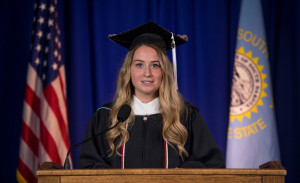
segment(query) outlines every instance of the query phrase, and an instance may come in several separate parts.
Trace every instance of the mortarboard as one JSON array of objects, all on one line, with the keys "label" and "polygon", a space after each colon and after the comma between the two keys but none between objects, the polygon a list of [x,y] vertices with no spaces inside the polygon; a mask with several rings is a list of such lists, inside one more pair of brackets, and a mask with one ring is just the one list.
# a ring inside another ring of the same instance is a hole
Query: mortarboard
[{"label": "mortarboard", "polygon": [[177,85],[177,75],[176,52],[176,46],[174,45],[179,45],[184,43],[188,41],[188,37],[185,35],[175,35],[171,32],[157,24],[152,21],[148,21],[148,22],[127,31],[123,32],[119,34],[111,34],[107,37],[111,40],[130,50],[138,45],[145,43],[153,44],[159,47],[165,51],[171,48],[172,48],[173,66],[175,81],[176,88],[178,88]]},{"label": "mortarboard", "polygon": [[[148,21],[148,22],[141,25],[130,30],[123,32],[119,34],[111,34],[107,37],[111,40],[130,50],[131,49],[140,44],[145,43],[151,43],[156,45],[165,50],[170,49],[172,44],[172,40],[171,38],[173,33],[162,27],[152,21]],[[188,37],[185,35],[174,35],[175,42],[177,46],[184,43],[188,41]]]}]

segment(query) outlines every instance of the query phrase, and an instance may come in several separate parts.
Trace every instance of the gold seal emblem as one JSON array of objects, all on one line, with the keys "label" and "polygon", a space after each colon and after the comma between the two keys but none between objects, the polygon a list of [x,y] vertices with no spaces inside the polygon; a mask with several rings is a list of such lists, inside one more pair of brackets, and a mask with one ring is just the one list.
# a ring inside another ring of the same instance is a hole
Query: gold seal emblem
[{"label": "gold seal emblem", "polygon": [[263,66],[258,64],[258,57],[252,59],[252,51],[245,53],[244,47],[242,47],[236,51],[234,67],[233,71],[232,90],[231,95],[230,116],[230,120],[232,123],[236,117],[241,123],[244,116],[251,118],[251,112],[257,112],[257,105],[263,105],[261,98],[267,96],[263,89],[267,87],[268,85],[262,81],[266,78],[266,74],[262,74]]}]

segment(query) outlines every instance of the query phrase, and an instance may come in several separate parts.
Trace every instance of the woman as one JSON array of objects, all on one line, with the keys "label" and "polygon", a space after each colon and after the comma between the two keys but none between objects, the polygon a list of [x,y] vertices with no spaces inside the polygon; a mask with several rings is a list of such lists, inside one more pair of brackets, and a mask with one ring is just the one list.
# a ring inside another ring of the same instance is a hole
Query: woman
[{"label": "woman", "polygon": [[[79,157],[79,168],[173,168],[177,167],[186,168],[207,168],[211,167],[218,168],[225,167],[224,160],[221,152],[212,137],[197,108],[184,101],[177,90],[175,84],[172,66],[165,51],[169,48],[170,32],[150,21],[146,24],[124,33],[116,40],[114,36],[110,38],[128,48],[129,50],[119,74],[118,79],[117,89],[114,102],[103,106],[97,110],[90,120],[85,136],[89,137],[109,127],[114,126],[117,122],[117,114],[120,108],[123,104],[127,104],[131,105],[132,111],[128,119],[123,123],[119,125],[105,134],[83,145]],[[175,36],[175,41],[181,39]],[[124,42],[129,39],[129,43]]]}]

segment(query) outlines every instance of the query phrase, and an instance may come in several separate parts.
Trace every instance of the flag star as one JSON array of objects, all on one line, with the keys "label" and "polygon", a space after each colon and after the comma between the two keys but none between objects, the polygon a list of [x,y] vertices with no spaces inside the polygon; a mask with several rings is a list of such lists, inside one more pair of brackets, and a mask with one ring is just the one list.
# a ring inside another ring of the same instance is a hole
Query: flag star
[{"label": "flag star", "polygon": [[34,4],[34,9],[38,8],[37,7],[37,3]]},{"label": "flag star", "polygon": [[44,60],[43,65],[45,68],[47,65],[47,60]]},{"label": "flag star", "polygon": [[41,45],[39,43],[36,47],[36,49],[39,53],[41,49]]},{"label": "flag star", "polygon": [[47,39],[50,40],[51,38],[51,33],[48,33],[47,35]]},{"label": "flag star", "polygon": [[44,23],[44,18],[42,17],[40,17],[38,21],[41,25],[42,24]]},{"label": "flag star", "polygon": [[53,53],[56,58],[58,55],[58,51],[56,49]]},{"label": "flag star", "polygon": [[46,9],[46,4],[44,3],[43,2],[40,6],[40,8],[42,11]]},{"label": "flag star", "polygon": [[58,66],[55,62],[52,64],[52,66],[53,70],[57,70]]},{"label": "flag star", "polygon": [[61,55],[58,55],[58,61],[61,61]]},{"label": "flag star", "polygon": [[51,19],[48,20],[48,25],[49,27],[54,25],[53,22],[53,20]]},{"label": "flag star", "polygon": [[34,62],[35,62],[36,65],[39,65],[40,61],[39,58],[36,58]]},{"label": "flag star", "polygon": [[46,75],[47,74],[43,73],[42,78],[44,81],[46,79]]},{"label": "flag star", "polygon": [[34,30],[32,30],[32,37],[34,34]]},{"label": "flag star", "polygon": [[33,20],[34,23],[36,21],[36,17],[34,15]]},{"label": "flag star", "polygon": [[53,13],[55,10],[55,8],[52,4],[49,9],[50,13]]},{"label": "flag star", "polygon": [[58,43],[58,48],[61,48],[61,42]]},{"label": "flag star", "polygon": [[40,30],[37,34],[37,35],[40,39],[43,35],[43,32]]},{"label": "flag star", "polygon": [[45,47],[45,53],[48,53],[49,51],[49,47]]},{"label": "flag star", "polygon": [[57,32],[58,35],[60,35],[60,29],[58,29]]},{"label": "flag star", "polygon": [[59,41],[57,35],[55,38],[55,43],[59,43],[57,42]]},{"label": "flag star", "polygon": [[57,0],[54,0],[55,6],[57,4]]}]

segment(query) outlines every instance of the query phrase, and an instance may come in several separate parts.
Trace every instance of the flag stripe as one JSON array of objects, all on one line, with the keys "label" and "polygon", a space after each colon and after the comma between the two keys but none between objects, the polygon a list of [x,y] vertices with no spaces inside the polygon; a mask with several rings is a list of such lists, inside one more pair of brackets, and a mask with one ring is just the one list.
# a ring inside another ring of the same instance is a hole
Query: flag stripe
[{"label": "flag stripe", "polygon": [[53,138],[48,131],[44,124],[45,123],[41,123],[41,129],[40,127],[41,132],[41,136],[40,139],[46,151],[49,155],[52,161],[58,164],[62,165],[61,159],[60,158],[57,152],[58,152],[58,150],[55,142]]},{"label": "flag stripe", "polygon": [[54,89],[58,99],[58,104],[60,111],[61,109],[61,115],[62,113],[63,120],[66,126],[68,125],[67,122],[68,121],[67,114],[67,105],[65,96],[64,91],[64,83],[62,83],[62,79],[60,75],[60,73],[57,78],[52,83],[53,89]]},{"label": "flag stripe", "polygon": [[[63,160],[66,154],[68,148],[65,144],[62,139],[62,134],[59,128],[57,119],[54,114],[50,108],[47,104],[47,102],[45,102],[45,103],[42,107],[42,123],[55,142],[56,146],[60,148],[58,148],[58,153],[61,159],[62,160]],[[42,131],[41,134],[42,135],[43,135]],[[46,149],[45,149],[46,151],[48,150]],[[43,141],[42,143],[44,143]]]},{"label": "flag stripe", "polygon": [[38,157],[39,147],[38,148],[39,141],[38,137],[36,137],[34,133],[32,131],[23,120],[22,123],[22,138],[33,152],[35,155],[36,156]]},{"label": "flag stripe", "polygon": [[37,181],[37,179],[30,169],[26,166],[22,160],[23,159],[19,159],[18,169],[21,174],[27,181],[28,182],[32,183],[36,183]]},{"label": "flag stripe", "polygon": [[59,101],[63,103],[63,104],[59,105],[64,107],[60,109],[65,112],[62,114],[65,114],[64,117],[66,123],[68,120],[67,113],[68,115],[67,106],[66,92],[66,88],[64,84],[65,83],[65,79],[61,72],[65,69],[62,67],[59,72],[58,79],[59,77],[59,81],[61,88],[60,86],[61,91],[59,93],[63,94],[62,95],[62,99]]},{"label": "flag stripe", "polygon": [[36,71],[30,63],[28,65],[27,84],[34,92],[35,90],[36,95],[40,98],[40,94],[42,93],[42,84],[39,79],[37,75],[37,72]]},{"label": "flag stripe", "polygon": [[65,69],[64,65],[62,65],[59,71],[59,74],[61,81],[63,88],[62,86],[64,98],[66,99],[67,94],[65,85],[66,81],[65,74]]},{"label": "flag stripe", "polygon": [[[23,109],[24,113],[23,111],[23,121],[34,134],[39,140],[40,133],[39,128],[40,118],[33,112],[31,108],[28,104],[29,103],[24,102]],[[30,123],[31,121],[35,121],[35,123]]]},{"label": "flag stripe", "polygon": [[[61,143],[62,135],[63,133],[66,137],[68,142],[68,131],[65,127],[65,132],[55,129],[59,129],[59,125],[63,120],[60,122],[56,120],[58,119],[53,112],[53,110],[49,109],[49,105],[45,100],[43,94],[44,93],[39,94],[35,92],[34,94],[33,91],[28,84],[26,88],[26,92],[29,93],[27,99],[28,97],[29,101],[34,101],[34,105],[32,105],[32,110],[33,108],[34,113],[39,113],[40,110],[41,114],[37,117],[41,118],[39,119],[44,122],[44,124],[55,141],[57,146],[62,147],[60,148],[59,149],[59,153],[62,160],[63,160],[67,151],[69,146],[69,142],[65,143],[65,140],[63,146],[60,145]],[[59,107],[58,108],[57,103],[62,103],[62,99],[58,100],[55,94],[58,92],[52,92],[52,96],[49,96],[49,98],[55,98],[56,100],[54,107],[60,109],[64,107]],[[31,85],[35,86],[37,91],[42,82],[39,78],[36,78],[36,80],[35,84],[31,83]],[[36,76],[36,71],[32,68],[31,64],[30,66],[32,74]],[[29,103],[27,104],[31,106],[31,103],[27,102]],[[41,109],[39,107],[37,106],[41,106]],[[58,83],[56,82],[54,81],[54,83]]]},{"label": "flag stripe", "polygon": [[[31,106],[34,113],[38,114],[38,118],[44,117],[46,118],[41,119],[41,121],[45,121],[42,123],[45,125],[44,129],[46,130],[47,128],[47,133],[55,143],[51,143],[57,145],[61,144],[58,139],[66,138],[67,142],[68,140],[68,133],[64,132],[65,133],[61,132],[64,130],[50,130],[53,129],[59,129],[59,124],[63,123],[61,126],[65,126],[63,120],[59,121],[56,120],[59,119],[59,118],[55,117],[55,115],[52,110],[48,110],[48,105],[46,101],[41,104],[41,101],[45,101],[42,99],[44,98],[42,94],[40,95],[40,99],[27,84],[26,87],[26,91],[27,95],[26,95],[25,99],[29,106]],[[59,150],[59,156],[61,157],[61,161],[58,161],[57,155],[51,154],[54,152],[49,152],[47,148],[45,148],[46,152],[48,152],[49,156],[57,162],[62,162],[69,146],[69,142],[67,145],[65,139],[64,142],[64,148],[61,147]],[[51,95],[49,96],[49,100],[50,100],[54,98],[55,99],[54,104],[54,108],[59,109],[58,105],[57,107],[58,100],[56,96],[56,91],[55,93],[52,89]],[[41,81],[37,77],[36,86],[40,86]],[[42,141],[42,143],[44,147],[48,146],[47,141]],[[33,74],[36,70],[32,70]],[[42,114],[39,114],[40,112],[38,111],[42,111]],[[63,133],[65,137],[61,137]],[[39,108],[42,104],[42,109]],[[61,118],[61,113],[58,114],[60,114],[60,120]],[[53,119],[50,122],[49,119]],[[50,88],[53,89],[53,87]]]},{"label": "flag stripe", "polygon": [[[43,145],[46,151],[50,157],[52,161],[54,161],[60,164],[61,164],[61,161],[58,154],[57,153],[57,147],[54,139],[52,138],[59,136],[58,132],[56,131],[52,131],[52,133],[57,133],[53,135],[51,135],[48,130],[49,127],[50,131],[51,129],[48,125],[48,129],[46,126],[45,128],[45,122],[42,121],[39,113],[41,104],[40,100],[31,89],[27,84],[26,86],[26,95],[25,100],[29,106],[31,106],[34,113],[38,114],[38,118],[39,117],[41,122],[40,124],[41,142]],[[54,124],[55,126],[55,121],[51,121],[53,122],[46,123],[49,124],[53,126]],[[50,113],[49,110],[42,110],[49,114]],[[53,127],[52,129],[56,129],[58,128]],[[46,114],[42,115],[45,116],[46,116]],[[56,149],[56,153],[54,153],[55,151]]]},{"label": "flag stripe", "polygon": [[19,158],[22,159],[23,163],[29,168],[32,170],[37,170],[39,161],[37,156],[35,156],[35,155],[29,147],[27,143],[22,139],[21,138],[20,144],[20,148],[22,148],[22,154],[20,154]]},{"label": "flag stripe", "polygon": [[[57,153],[57,147],[52,137],[49,133],[42,120],[39,121],[41,121],[40,126],[41,138],[40,140],[49,156],[50,156],[51,160],[57,163],[61,164],[61,162],[59,157]],[[27,84],[26,86],[26,94],[25,101],[29,104],[27,105],[31,106],[34,113],[38,114],[38,116],[41,120],[40,111],[39,113],[41,104],[40,100],[31,89]]]},{"label": "flag stripe", "polygon": [[67,132],[66,125],[65,127],[65,122],[63,119],[63,118],[62,114],[58,105],[59,103],[56,93],[54,90],[52,85],[51,84],[47,86],[44,91],[45,98],[48,103],[50,107],[54,113],[58,121],[59,128],[62,134],[62,137],[64,142],[67,148],[69,145],[68,138],[68,134],[63,132]]},{"label": "flag stripe", "polygon": [[24,99],[27,103],[32,108],[34,113],[40,118],[40,107],[41,103],[39,97],[36,96],[34,91],[26,84],[25,91],[25,97]]},{"label": "flag stripe", "polygon": [[43,156],[39,156],[38,159],[39,157],[39,161],[40,163],[45,162],[51,162],[52,161],[49,155],[46,151],[44,147],[41,143],[41,141],[39,147],[40,147],[39,150],[39,154]]}]

